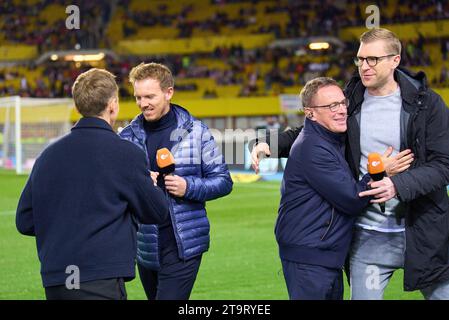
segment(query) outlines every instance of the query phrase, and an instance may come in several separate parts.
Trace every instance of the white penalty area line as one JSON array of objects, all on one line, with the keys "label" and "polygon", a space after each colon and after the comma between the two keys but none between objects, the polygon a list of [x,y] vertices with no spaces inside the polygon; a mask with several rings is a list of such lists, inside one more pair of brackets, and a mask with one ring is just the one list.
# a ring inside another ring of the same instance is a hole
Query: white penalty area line
[{"label": "white penalty area line", "polygon": [[238,182],[234,182],[234,185],[239,187],[244,187],[258,189],[263,189],[278,190],[280,189],[280,185],[270,185],[260,184],[256,182],[254,183],[248,183]]},{"label": "white penalty area line", "polygon": [[6,216],[15,215],[16,211],[12,210],[8,211],[0,211],[0,216]]}]

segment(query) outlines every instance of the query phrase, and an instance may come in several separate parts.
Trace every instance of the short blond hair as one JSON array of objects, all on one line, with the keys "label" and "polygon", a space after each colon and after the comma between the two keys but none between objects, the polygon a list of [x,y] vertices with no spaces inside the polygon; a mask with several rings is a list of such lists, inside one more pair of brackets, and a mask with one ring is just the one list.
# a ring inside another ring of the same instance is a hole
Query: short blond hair
[{"label": "short blond hair", "polygon": [[303,108],[313,107],[312,104],[313,100],[319,89],[329,86],[335,86],[340,87],[337,81],[332,78],[328,77],[318,77],[308,81],[302,89],[300,93],[300,98],[302,102]]},{"label": "short blond hair", "polygon": [[129,81],[134,85],[135,81],[139,80],[150,79],[157,80],[159,83],[162,91],[164,91],[171,87],[174,87],[174,79],[172,73],[168,67],[162,64],[151,62],[153,63],[142,63],[135,67],[130,71],[129,77]]},{"label": "short blond hair", "polygon": [[387,29],[381,28],[374,28],[367,31],[360,36],[360,43],[368,43],[376,41],[381,40],[385,41],[387,50],[392,51],[388,54],[394,54],[401,55],[401,43],[399,39],[396,34],[391,31]]},{"label": "short blond hair", "polygon": [[104,69],[93,68],[79,75],[76,79],[72,87],[72,94],[77,110],[85,117],[99,116],[104,112],[111,98],[118,97],[118,87],[115,80],[115,75]]}]

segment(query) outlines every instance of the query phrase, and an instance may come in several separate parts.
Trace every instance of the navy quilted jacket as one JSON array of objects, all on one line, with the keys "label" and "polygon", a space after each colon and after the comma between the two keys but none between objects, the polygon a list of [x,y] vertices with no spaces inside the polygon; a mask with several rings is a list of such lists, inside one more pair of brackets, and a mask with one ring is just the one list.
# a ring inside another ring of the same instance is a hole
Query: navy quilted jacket
[{"label": "navy quilted jacket", "polygon": [[[175,170],[174,174],[183,177],[187,183],[187,190],[183,198],[173,197],[166,193],[169,204],[171,219],[176,240],[180,259],[186,260],[199,255],[208,250],[210,238],[209,233],[210,227],[205,208],[205,201],[215,199],[231,193],[233,183],[226,164],[207,126],[200,121],[195,119],[188,111],[177,105],[171,104],[176,116],[178,125],[176,131],[172,133],[171,140],[176,141],[171,151],[175,159]],[[160,266],[158,247],[158,226],[141,224],[137,233],[138,246],[137,257],[138,263],[152,270],[158,270]],[[126,127],[119,133],[122,138],[132,142],[147,153],[146,141],[146,133],[143,126],[144,117],[141,113]]]}]

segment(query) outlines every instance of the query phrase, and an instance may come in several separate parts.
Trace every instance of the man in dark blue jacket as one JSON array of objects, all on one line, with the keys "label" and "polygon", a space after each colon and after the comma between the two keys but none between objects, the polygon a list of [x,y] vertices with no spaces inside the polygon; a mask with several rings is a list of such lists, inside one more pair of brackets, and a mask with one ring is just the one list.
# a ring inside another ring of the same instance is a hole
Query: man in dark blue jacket
[{"label": "man in dark blue jacket", "polygon": [[308,82],[300,93],[306,116],[304,128],[292,146],[281,186],[281,201],[275,231],[290,299],[312,299],[316,300],[327,299],[343,299],[343,280],[342,269],[351,243],[353,226],[356,218],[368,204],[369,198],[360,198],[358,194],[366,189],[370,178],[368,174],[362,177],[361,182],[356,182],[345,159],[344,148],[348,103],[336,81],[330,78],[317,78]]},{"label": "man in dark blue jacket", "polygon": [[[120,134],[122,138],[131,141],[146,153],[148,166],[157,180],[159,186],[165,190],[170,213],[167,219],[160,225],[140,224],[138,235],[138,267],[142,283],[148,299],[188,299],[198,272],[202,255],[209,247],[209,235],[210,227],[205,208],[205,202],[230,194],[233,184],[226,164],[213,138],[206,125],[192,117],[187,110],[170,102],[174,92],[174,80],[171,72],[166,66],[155,63],[141,64],[131,71],[130,80],[134,88],[134,95],[141,112]],[[175,162],[175,171],[169,175],[160,174],[156,159],[157,150],[163,148],[171,149]]]},{"label": "man in dark blue jacket", "polygon": [[23,234],[36,237],[38,255],[41,262],[41,273],[47,299],[126,299],[124,281],[132,280],[135,276],[136,240],[137,220],[143,223],[160,223],[167,217],[168,209],[163,192],[155,186],[146,167],[145,154],[132,144],[119,138],[111,128],[119,112],[118,89],[113,75],[105,70],[92,69],[78,76],[72,88],[73,96],[76,108],[83,116],[68,134],[45,149],[36,161],[18,204],[16,222],[18,230]]}]

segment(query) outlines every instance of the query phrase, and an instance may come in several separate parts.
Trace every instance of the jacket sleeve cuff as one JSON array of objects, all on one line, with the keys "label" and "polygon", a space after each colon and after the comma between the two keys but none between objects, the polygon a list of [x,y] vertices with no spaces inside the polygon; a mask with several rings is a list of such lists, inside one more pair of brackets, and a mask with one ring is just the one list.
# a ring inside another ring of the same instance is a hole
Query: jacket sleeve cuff
[{"label": "jacket sleeve cuff", "polygon": [[407,198],[410,194],[410,190],[408,186],[405,184],[400,182],[402,181],[398,175],[396,175],[391,177],[390,178],[395,187],[396,191],[396,197],[399,201],[403,202],[407,202],[408,201]]},{"label": "jacket sleeve cuff", "polygon": [[368,183],[371,179],[370,175],[368,173],[366,174],[362,177],[360,181],[362,184],[364,190],[363,191],[367,190],[368,188]]},{"label": "jacket sleeve cuff", "polygon": [[193,193],[194,188],[193,187],[194,184],[192,179],[190,178],[192,177],[183,177],[186,182],[186,191],[184,197],[184,198],[189,199],[190,199]]}]

